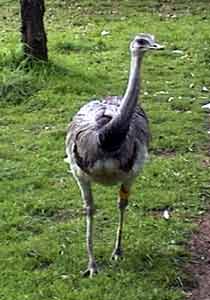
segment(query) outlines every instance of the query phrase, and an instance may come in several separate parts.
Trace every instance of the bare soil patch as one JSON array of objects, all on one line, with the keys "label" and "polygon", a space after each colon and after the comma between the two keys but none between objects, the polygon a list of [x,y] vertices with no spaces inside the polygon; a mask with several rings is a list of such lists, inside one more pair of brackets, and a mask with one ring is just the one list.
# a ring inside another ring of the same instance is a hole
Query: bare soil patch
[{"label": "bare soil patch", "polygon": [[198,221],[198,230],[193,235],[191,240],[189,244],[190,251],[192,255],[191,262],[187,265],[186,270],[188,274],[192,277],[192,285],[188,289],[187,294],[187,299],[192,300],[210,300],[210,212],[209,212]]}]

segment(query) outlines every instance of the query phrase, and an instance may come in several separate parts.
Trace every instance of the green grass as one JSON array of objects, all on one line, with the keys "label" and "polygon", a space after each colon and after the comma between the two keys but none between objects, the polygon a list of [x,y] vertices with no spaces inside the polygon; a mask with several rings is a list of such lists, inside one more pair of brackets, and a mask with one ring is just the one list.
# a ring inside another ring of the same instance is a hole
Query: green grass
[{"label": "green grass", "polygon": [[[29,69],[21,58],[18,7],[15,1],[3,1],[1,5],[0,24],[3,28],[0,40],[0,225],[0,300],[38,300],[57,299],[61,300],[102,299],[183,300],[183,286],[190,278],[182,272],[183,264],[190,258],[184,246],[194,228],[193,219],[208,208],[208,171],[201,163],[206,158],[207,132],[207,117],[201,109],[201,105],[209,101],[209,93],[202,92],[203,85],[209,88],[210,55],[208,47],[210,39],[209,24],[209,1],[163,1],[108,1],[46,1],[46,24],[48,35],[49,63],[36,63]],[[167,49],[161,53],[147,55],[144,61],[142,85],[142,103],[149,116],[153,138],[150,151],[150,159],[134,186],[127,214],[124,239],[126,259],[118,264],[109,264],[117,223],[117,210],[116,206],[117,188],[94,187],[97,210],[95,221],[95,250],[102,272],[94,279],[82,279],[79,272],[85,268],[87,261],[84,236],[85,232],[84,219],[79,191],[64,162],[64,141],[67,124],[76,111],[89,99],[101,97],[108,94],[122,94],[126,85],[129,66],[128,42],[137,32],[152,32]],[[167,206],[172,210],[172,217],[167,223],[159,212]],[[103,30],[110,31],[108,36],[100,36]],[[173,53],[178,49],[184,53]]]}]

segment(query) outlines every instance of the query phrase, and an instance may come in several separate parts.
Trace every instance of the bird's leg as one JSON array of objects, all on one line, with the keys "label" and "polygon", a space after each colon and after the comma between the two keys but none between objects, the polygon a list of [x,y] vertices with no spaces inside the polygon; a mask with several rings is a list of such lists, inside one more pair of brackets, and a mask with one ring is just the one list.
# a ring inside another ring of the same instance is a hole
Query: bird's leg
[{"label": "bird's leg", "polygon": [[126,187],[122,184],[120,189],[118,201],[118,206],[120,211],[119,216],[119,222],[117,230],[116,239],[114,250],[111,257],[113,260],[117,260],[123,256],[122,247],[121,240],[122,242],[122,237],[123,225],[125,208],[127,207],[128,203],[129,188],[126,185]]},{"label": "bird's leg", "polygon": [[84,277],[85,276],[93,277],[96,273],[98,273],[97,267],[95,259],[93,252],[93,224],[94,206],[91,188],[90,183],[79,180],[78,181],[84,203],[86,216],[86,242],[88,257],[89,261],[87,270],[86,270],[82,273]]}]

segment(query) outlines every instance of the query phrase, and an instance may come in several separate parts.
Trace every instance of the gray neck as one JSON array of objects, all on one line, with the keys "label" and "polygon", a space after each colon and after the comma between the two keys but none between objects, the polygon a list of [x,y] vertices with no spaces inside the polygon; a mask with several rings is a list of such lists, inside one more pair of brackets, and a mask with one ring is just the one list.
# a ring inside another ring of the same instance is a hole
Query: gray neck
[{"label": "gray neck", "polygon": [[122,99],[119,114],[110,121],[107,125],[102,128],[99,133],[99,143],[102,148],[107,151],[113,151],[119,148],[124,141],[127,133],[129,129],[130,122],[137,103],[139,91],[140,71],[140,67],[141,61],[143,54],[137,55],[132,52],[131,58],[131,62],[129,79],[127,88],[125,94]]},{"label": "gray neck", "polygon": [[140,69],[142,57],[143,57],[143,52],[138,55],[132,52],[131,57],[130,73],[129,76],[128,85],[125,93],[122,100],[120,110],[122,117],[125,121],[130,119],[131,116],[137,103],[140,86]]}]

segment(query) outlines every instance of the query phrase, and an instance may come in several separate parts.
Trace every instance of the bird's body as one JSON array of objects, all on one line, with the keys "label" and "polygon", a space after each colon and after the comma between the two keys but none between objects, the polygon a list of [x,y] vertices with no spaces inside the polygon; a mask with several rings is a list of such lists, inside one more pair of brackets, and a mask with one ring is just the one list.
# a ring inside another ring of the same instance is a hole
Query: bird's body
[{"label": "bird's body", "polygon": [[107,185],[111,185],[130,180],[139,174],[138,173],[147,157],[147,149],[149,141],[149,133],[148,120],[145,113],[141,107],[137,106],[136,107],[132,117],[129,129],[122,144],[116,150],[110,151],[104,151],[100,145],[98,138],[98,134],[101,128],[113,119],[119,112],[122,97],[112,96],[114,97],[108,97],[100,101],[92,101],[82,107],[75,116],[70,124],[66,141],[67,147],[67,154],[71,165],[72,171],[76,177],[82,177],[92,181]]},{"label": "bird's body", "polygon": [[131,63],[128,84],[125,93],[122,97],[115,96],[105,98],[100,101],[96,100],[84,105],[74,117],[68,128],[66,143],[67,160],[70,164],[72,172],[80,188],[86,211],[87,219],[87,231],[86,235],[87,249],[89,259],[88,268],[84,274],[92,276],[98,271],[93,252],[93,223],[94,203],[91,188],[91,182],[97,182],[106,185],[111,185],[121,183],[118,201],[120,212],[119,226],[118,227],[115,246],[112,256],[115,260],[122,256],[122,244],[121,246],[124,211],[128,203],[128,197],[131,186],[134,180],[139,173],[147,157],[149,141],[150,137],[148,120],[146,115],[142,108],[138,104],[138,99],[140,87],[140,68],[144,52],[150,49],[158,49],[161,47],[155,41],[153,36],[148,34],[139,34],[132,42],[130,46],[131,54]]}]

